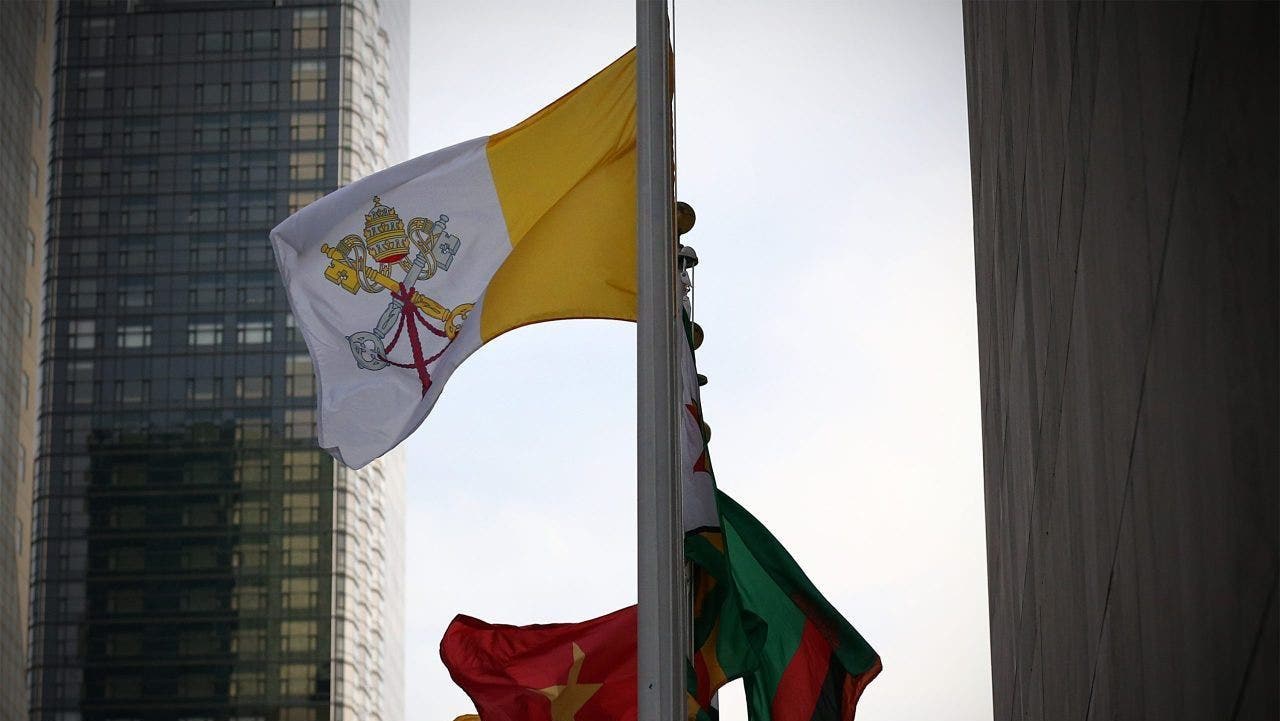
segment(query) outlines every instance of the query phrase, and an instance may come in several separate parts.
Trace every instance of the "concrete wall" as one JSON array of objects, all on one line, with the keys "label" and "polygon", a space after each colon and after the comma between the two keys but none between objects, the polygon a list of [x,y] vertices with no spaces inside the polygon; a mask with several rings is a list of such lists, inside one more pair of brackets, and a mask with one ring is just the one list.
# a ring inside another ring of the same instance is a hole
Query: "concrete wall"
[{"label": "concrete wall", "polygon": [[1280,715],[1277,691],[1280,468],[1278,463],[1277,156],[1277,4],[986,3],[968,3],[964,10],[970,116],[995,718],[1000,719],[1277,719]]},{"label": "concrete wall", "polygon": [[27,704],[26,670],[27,666],[29,605],[28,588],[31,566],[31,521],[34,462],[38,448],[36,435],[40,381],[39,368],[48,187],[49,125],[53,15],[51,2],[5,2],[0,10],[0,109],[0,721],[23,718]]}]

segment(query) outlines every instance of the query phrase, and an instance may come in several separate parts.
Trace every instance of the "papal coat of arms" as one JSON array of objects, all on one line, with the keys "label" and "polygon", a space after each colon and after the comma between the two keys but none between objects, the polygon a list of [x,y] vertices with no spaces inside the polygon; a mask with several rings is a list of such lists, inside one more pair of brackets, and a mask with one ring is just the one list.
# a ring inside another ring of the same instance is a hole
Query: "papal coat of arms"
[{"label": "papal coat of arms", "polygon": [[[444,353],[444,348],[431,357],[424,356],[419,328],[448,341],[455,338],[474,304],[468,303],[449,309],[416,289],[416,284],[448,271],[462,247],[462,240],[446,231],[449,216],[441,214],[435,222],[418,216],[405,225],[394,209],[374,197],[372,209],[365,215],[364,235],[349,234],[334,246],[324,244],[320,250],[331,260],[324,272],[325,278],[352,294],[389,291],[391,299],[374,328],[353,333],[347,338],[357,366],[374,372],[390,366],[416,369],[425,394],[432,383],[426,367]],[[398,362],[389,357],[404,334],[408,336],[412,361]],[[404,272],[403,280],[394,279],[400,269]],[[430,320],[438,321],[440,326],[433,325]]]}]

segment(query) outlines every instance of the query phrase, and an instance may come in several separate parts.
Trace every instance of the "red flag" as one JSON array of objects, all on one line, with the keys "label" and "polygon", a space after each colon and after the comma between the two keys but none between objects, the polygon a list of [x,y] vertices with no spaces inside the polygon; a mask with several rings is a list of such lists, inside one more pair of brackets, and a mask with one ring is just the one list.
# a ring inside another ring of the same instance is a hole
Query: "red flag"
[{"label": "red flag", "polygon": [[490,624],[462,614],[453,619],[440,644],[441,657],[453,680],[470,696],[483,721],[634,721],[637,717],[637,607],[632,606],[586,622],[522,626]]}]

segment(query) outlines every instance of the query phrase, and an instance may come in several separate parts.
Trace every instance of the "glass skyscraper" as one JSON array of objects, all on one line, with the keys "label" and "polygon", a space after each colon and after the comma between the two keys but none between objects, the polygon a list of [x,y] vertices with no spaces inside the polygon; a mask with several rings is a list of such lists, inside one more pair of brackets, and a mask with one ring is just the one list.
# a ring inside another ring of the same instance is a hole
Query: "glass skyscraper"
[{"label": "glass skyscraper", "polygon": [[394,454],[355,473],[318,451],[313,437],[315,391],[310,361],[290,315],[267,237],[271,226],[327,191],[404,157],[408,6],[398,0],[100,0],[61,3],[57,12],[45,338],[33,547],[30,718],[39,721],[393,721],[402,717],[402,467]]}]

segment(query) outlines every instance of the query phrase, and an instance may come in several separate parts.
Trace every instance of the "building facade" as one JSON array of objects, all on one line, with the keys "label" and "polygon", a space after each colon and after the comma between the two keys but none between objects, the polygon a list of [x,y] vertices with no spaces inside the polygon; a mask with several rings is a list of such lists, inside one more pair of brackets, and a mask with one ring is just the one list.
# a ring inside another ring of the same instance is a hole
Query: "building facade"
[{"label": "building facade", "polygon": [[52,5],[40,2],[7,3],[4,23],[0,23],[0,92],[8,100],[0,110],[0,256],[7,260],[0,264],[0,719],[16,719],[26,714],[27,629],[29,616],[30,531],[38,402],[41,313],[49,147],[49,109],[53,20]]},{"label": "building facade", "polygon": [[406,3],[372,0],[109,0],[61,3],[57,8],[52,173],[41,418],[33,541],[30,718],[36,721],[392,721],[401,718],[402,468],[392,455],[357,473],[338,466],[314,444],[314,376],[276,272],[267,231],[290,213],[335,187],[403,158],[407,9]]},{"label": "building facade", "polygon": [[1274,3],[969,3],[964,8],[971,151],[995,719],[1269,720],[1279,718],[1280,636],[1280,452],[1277,448],[1280,211],[1278,207],[1278,6]]}]

